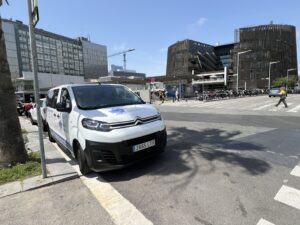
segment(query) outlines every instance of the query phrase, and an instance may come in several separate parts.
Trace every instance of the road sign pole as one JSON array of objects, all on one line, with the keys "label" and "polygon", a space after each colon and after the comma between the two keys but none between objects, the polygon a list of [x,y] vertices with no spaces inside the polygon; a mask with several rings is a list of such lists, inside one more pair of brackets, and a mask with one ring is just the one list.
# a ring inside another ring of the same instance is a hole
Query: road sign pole
[{"label": "road sign pole", "polygon": [[[29,24],[29,35],[30,39],[31,53],[32,69],[34,76],[34,90],[36,106],[37,114],[38,125],[39,141],[42,169],[42,177],[45,178],[47,177],[45,159],[45,155],[43,138],[42,127],[41,113],[40,108],[39,87],[37,69],[37,59],[36,46],[34,33],[33,16],[33,11],[32,6],[34,5],[32,1],[37,2],[33,0],[27,0],[28,4]],[[36,21],[35,24],[37,23]]]}]

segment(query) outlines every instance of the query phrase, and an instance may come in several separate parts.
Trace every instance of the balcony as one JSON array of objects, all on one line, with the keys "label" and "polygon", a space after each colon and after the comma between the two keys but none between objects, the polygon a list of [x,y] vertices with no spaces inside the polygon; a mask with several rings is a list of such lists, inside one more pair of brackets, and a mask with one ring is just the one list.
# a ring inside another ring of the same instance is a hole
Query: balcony
[{"label": "balcony", "polygon": [[223,83],[225,82],[224,78],[211,78],[209,79],[204,79],[196,80],[192,80],[192,84],[218,84]]}]

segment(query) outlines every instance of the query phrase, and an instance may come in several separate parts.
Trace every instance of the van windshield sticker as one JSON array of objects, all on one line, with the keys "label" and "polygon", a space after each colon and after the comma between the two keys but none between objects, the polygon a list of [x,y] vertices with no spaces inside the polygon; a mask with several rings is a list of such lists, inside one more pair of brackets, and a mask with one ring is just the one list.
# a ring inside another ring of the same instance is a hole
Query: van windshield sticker
[{"label": "van windshield sticker", "polygon": [[111,113],[120,114],[124,113],[126,111],[122,108],[112,108],[110,111]]}]

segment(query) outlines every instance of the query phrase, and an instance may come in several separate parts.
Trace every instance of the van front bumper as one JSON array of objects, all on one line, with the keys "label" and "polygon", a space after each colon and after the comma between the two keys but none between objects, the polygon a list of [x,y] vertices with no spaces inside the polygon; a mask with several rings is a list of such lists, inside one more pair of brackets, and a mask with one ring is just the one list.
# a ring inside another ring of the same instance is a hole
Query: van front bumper
[{"label": "van front bumper", "polygon": [[[158,154],[164,151],[167,142],[167,138],[166,129],[164,130],[140,137],[116,143],[109,143],[97,142],[86,140],[86,147],[84,151],[87,159],[88,164],[91,170],[98,172],[102,171],[118,169],[135,163],[139,161],[143,160]],[[133,146],[139,144],[144,143],[151,140],[155,140],[155,146],[141,150],[137,152],[133,152]]]}]

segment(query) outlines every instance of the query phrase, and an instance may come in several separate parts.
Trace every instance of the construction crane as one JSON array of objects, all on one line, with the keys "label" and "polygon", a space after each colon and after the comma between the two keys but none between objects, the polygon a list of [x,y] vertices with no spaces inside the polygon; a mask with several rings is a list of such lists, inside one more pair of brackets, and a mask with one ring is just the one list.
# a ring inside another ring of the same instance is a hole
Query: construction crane
[{"label": "construction crane", "polygon": [[133,48],[131,49],[130,49],[120,52],[107,56],[110,57],[123,54],[123,69],[126,70],[126,53],[129,52],[136,50]]}]

